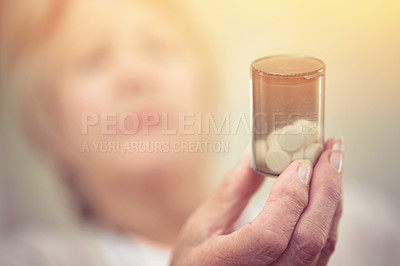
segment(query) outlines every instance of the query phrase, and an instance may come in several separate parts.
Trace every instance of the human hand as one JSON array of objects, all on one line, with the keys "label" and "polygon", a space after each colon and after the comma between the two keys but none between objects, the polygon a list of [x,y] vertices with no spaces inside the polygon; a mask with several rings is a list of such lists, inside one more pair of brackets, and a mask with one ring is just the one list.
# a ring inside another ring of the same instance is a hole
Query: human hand
[{"label": "human hand", "polygon": [[183,227],[174,248],[170,265],[326,265],[334,249],[337,238],[338,225],[342,210],[342,173],[344,141],[338,137],[326,141],[324,150],[313,170],[309,161],[301,160],[291,163],[287,168],[277,179],[273,185],[268,199],[263,209],[253,221],[234,231],[234,225],[251,197],[260,186],[264,177],[251,169],[250,162],[250,151],[246,153],[237,165],[223,178],[210,198],[191,215]]}]

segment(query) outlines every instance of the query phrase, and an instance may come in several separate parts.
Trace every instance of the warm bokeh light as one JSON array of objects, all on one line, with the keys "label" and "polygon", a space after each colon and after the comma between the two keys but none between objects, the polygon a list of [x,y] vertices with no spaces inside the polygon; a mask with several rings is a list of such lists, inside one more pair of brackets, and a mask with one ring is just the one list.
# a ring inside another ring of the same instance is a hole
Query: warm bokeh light
[{"label": "warm bokeh light", "polygon": [[[400,60],[400,19],[397,15],[400,5],[398,1],[272,1],[252,0],[245,3],[238,1],[207,1],[185,2],[191,9],[196,11],[200,23],[208,28],[209,37],[217,55],[226,91],[227,100],[233,109],[249,110],[249,102],[242,100],[248,96],[248,74],[251,61],[261,56],[284,53],[307,54],[320,58],[327,64],[326,93],[326,136],[343,135],[347,140],[346,167],[346,178],[362,183],[371,183],[377,185],[390,195],[395,196],[399,183],[396,158],[400,147],[400,142],[397,137],[400,128],[399,117],[400,77],[398,73]],[[244,136],[241,143],[242,148],[248,139]]]}]

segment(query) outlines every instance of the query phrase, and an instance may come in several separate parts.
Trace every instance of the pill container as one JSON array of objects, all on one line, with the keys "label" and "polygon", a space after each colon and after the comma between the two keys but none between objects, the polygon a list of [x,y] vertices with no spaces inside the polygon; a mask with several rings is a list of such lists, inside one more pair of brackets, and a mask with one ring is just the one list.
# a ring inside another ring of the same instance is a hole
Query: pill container
[{"label": "pill container", "polygon": [[252,161],[253,167],[257,172],[268,175],[279,175],[292,161],[300,159],[309,159],[314,165],[323,149],[324,131],[324,99],[325,65],[321,60],[313,57],[301,55],[277,55],[260,58],[254,61],[251,66],[252,116]]}]

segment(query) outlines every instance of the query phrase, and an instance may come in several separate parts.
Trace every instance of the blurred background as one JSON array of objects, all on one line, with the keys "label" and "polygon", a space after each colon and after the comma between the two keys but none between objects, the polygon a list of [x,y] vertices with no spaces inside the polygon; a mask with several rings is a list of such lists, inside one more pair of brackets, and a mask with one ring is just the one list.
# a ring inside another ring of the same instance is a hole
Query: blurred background
[{"label": "blurred background", "polygon": [[[311,55],[321,59],[327,64],[325,119],[326,137],[343,135],[346,140],[346,181],[356,182],[360,185],[368,185],[385,191],[385,196],[394,198],[399,194],[400,176],[397,167],[397,160],[400,143],[398,136],[400,132],[399,102],[400,92],[400,49],[400,19],[397,15],[400,5],[399,1],[272,1],[230,1],[181,1],[195,12],[200,24],[207,28],[209,42],[215,53],[223,82],[224,95],[226,102],[230,104],[229,110],[246,112],[250,109],[249,102],[244,100],[249,98],[248,77],[250,63],[257,58],[272,54],[290,53]],[[248,140],[248,136],[236,137],[240,147],[244,147]]]},{"label": "blurred background", "polygon": [[[326,63],[325,138],[342,135],[345,139],[344,188],[344,214],[340,230],[338,248],[332,259],[332,265],[395,265],[400,259],[396,251],[400,242],[400,233],[397,227],[400,222],[400,175],[398,165],[400,146],[400,48],[400,2],[395,0],[369,1],[342,0],[330,1],[304,1],[286,0],[278,1],[250,0],[246,1],[228,0],[214,1],[210,0],[194,1],[176,0],[187,12],[203,33],[215,60],[223,94],[221,105],[236,119],[243,113],[249,118],[250,103],[249,72],[250,64],[253,60],[266,55],[287,53],[304,54],[319,58]],[[51,195],[57,197],[57,184],[50,178],[32,181],[39,189],[35,192],[26,192],[24,197],[35,199],[37,207],[21,206],[26,216],[38,214],[40,208],[42,213],[52,213],[48,219],[57,223],[68,223],[61,203],[50,201]],[[230,144],[230,153],[217,154],[222,164],[215,172],[214,182],[235,164],[250,139],[250,135],[244,127],[240,127],[238,134],[225,136]],[[265,201],[274,179],[269,179],[250,203],[258,209]],[[43,176],[51,175],[32,162],[34,168]],[[6,212],[4,206],[0,211],[0,224]],[[27,184],[20,187],[31,187]],[[0,201],[1,206],[7,203]]]}]

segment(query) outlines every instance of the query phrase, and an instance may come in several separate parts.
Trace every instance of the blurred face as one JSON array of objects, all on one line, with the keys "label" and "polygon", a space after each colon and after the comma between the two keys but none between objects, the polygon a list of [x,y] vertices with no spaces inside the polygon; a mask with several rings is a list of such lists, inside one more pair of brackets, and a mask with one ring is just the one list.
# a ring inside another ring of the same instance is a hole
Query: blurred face
[{"label": "blurred face", "polygon": [[[107,143],[117,141],[123,146],[128,142],[149,141],[170,141],[177,136],[162,134],[161,122],[156,126],[149,127],[148,135],[142,128],[146,121],[146,115],[158,114],[160,119],[165,119],[163,113],[168,112],[168,130],[177,127],[178,112],[188,112],[198,110],[202,92],[200,80],[200,65],[192,45],[173,22],[167,19],[164,14],[147,4],[129,1],[79,1],[68,10],[62,25],[58,28],[55,42],[58,73],[55,84],[55,107],[57,111],[57,121],[62,139],[66,141],[64,146],[71,148],[73,152],[81,153],[82,145],[87,142],[90,150],[94,152],[97,143],[102,142],[104,150]],[[111,155],[110,152],[90,153],[83,155],[101,165],[106,158],[108,167],[128,167],[138,172],[150,158],[171,157],[158,154],[141,154],[120,152],[118,156]],[[121,127],[129,131],[121,132]],[[73,154],[73,156],[82,156],[82,154]],[[126,119],[121,123],[124,114]],[[111,156],[115,160],[109,160]],[[154,119],[150,117],[147,121]]]},{"label": "blurred face", "polygon": [[[56,127],[62,149],[60,158],[65,161],[77,172],[87,173],[94,170],[105,175],[87,176],[83,174],[77,177],[85,190],[95,190],[97,194],[107,197],[113,192],[116,199],[125,193],[128,195],[130,186],[165,179],[178,178],[189,164],[186,160],[194,160],[194,157],[186,156],[182,153],[143,152],[128,151],[122,148],[133,142],[140,143],[172,142],[176,140],[198,139],[195,135],[163,134],[162,125],[150,127],[149,134],[142,134],[143,113],[160,114],[168,112],[168,129],[178,128],[177,120],[179,112],[191,112],[199,110],[203,94],[200,57],[187,37],[174,21],[154,7],[141,1],[96,1],[77,1],[69,7],[62,22],[58,27],[52,45],[55,49],[49,52],[50,58],[55,62],[54,66],[53,103]],[[126,118],[124,126],[126,130],[139,121],[137,134],[126,134],[120,130],[120,114],[136,114],[138,120]],[[88,122],[87,133],[82,133],[84,120]],[[105,123],[107,129],[117,133],[104,134]],[[85,114],[91,114],[87,120]],[[115,150],[115,145],[119,146],[119,150]],[[94,113],[98,118],[92,118]],[[98,119],[98,124],[92,122]]]}]

